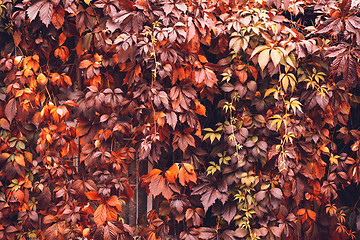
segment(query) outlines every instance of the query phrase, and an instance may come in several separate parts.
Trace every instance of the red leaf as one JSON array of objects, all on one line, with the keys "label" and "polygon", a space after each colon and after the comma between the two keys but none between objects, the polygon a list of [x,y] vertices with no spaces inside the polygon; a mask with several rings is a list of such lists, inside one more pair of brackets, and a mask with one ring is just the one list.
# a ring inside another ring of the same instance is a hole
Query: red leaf
[{"label": "red leaf", "polygon": [[221,215],[224,219],[224,220],[228,222],[229,225],[230,223],[234,218],[237,212],[236,205],[231,202],[226,202],[226,204],[224,206],[222,215]]},{"label": "red leaf", "polygon": [[216,234],[216,230],[212,228],[205,227],[201,227],[197,229],[199,232],[199,238],[204,239],[210,239],[214,238]]},{"label": "red leaf", "polygon": [[17,102],[13,97],[7,104],[5,108],[5,114],[10,123],[11,123],[15,116],[16,116],[17,110]]},{"label": "red leaf", "polygon": [[150,182],[149,187],[150,193],[154,195],[155,196],[160,195],[158,194],[162,193],[165,184],[165,180],[162,175],[158,175]]},{"label": "red leaf", "polygon": [[270,227],[270,230],[275,236],[280,238],[282,232],[282,228],[274,226]]},{"label": "red leaf", "polygon": [[166,183],[163,185],[162,194],[164,197],[165,198],[168,200],[172,198],[173,194],[173,192],[169,186],[169,185],[170,184]]},{"label": "red leaf", "polygon": [[175,112],[171,111],[173,112],[167,113],[166,114],[166,120],[169,125],[173,128],[174,131],[176,126],[178,119],[177,121],[177,116]]},{"label": "red leaf", "polygon": [[9,226],[6,228],[6,232],[9,233],[13,233],[18,231],[19,230],[15,227],[13,226]]},{"label": "red leaf", "polygon": [[180,149],[181,149],[184,153],[187,147],[188,147],[188,143],[185,137],[185,135],[181,135],[178,141],[178,145]]}]

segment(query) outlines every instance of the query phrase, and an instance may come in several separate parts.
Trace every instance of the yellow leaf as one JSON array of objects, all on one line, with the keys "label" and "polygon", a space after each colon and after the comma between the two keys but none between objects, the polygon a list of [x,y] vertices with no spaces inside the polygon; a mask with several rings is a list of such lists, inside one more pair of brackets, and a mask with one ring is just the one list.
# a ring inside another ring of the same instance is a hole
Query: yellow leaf
[{"label": "yellow leaf", "polygon": [[264,70],[264,69],[268,63],[270,58],[270,49],[266,49],[260,53],[258,57],[258,62],[261,69]]},{"label": "yellow leaf", "polygon": [[331,152],[330,159],[329,160],[331,165],[336,164],[334,165],[338,165],[338,158],[341,157],[337,155],[333,155]]},{"label": "yellow leaf", "polygon": [[255,55],[261,51],[266,50],[264,49],[269,49],[269,47],[265,45],[261,45],[261,46],[256,47],[252,53],[251,57],[250,58],[254,57]]},{"label": "yellow leaf", "polygon": [[271,94],[277,92],[277,90],[272,88],[268,89],[267,89],[265,93],[264,98],[265,98]]},{"label": "yellow leaf", "polygon": [[270,55],[271,53],[271,59],[274,64],[275,67],[279,64],[282,57],[282,55],[278,50],[274,49],[272,49]]},{"label": "yellow leaf", "polygon": [[288,88],[289,83],[289,79],[287,75],[284,75],[282,79],[281,80],[282,86],[284,91],[286,91]]}]

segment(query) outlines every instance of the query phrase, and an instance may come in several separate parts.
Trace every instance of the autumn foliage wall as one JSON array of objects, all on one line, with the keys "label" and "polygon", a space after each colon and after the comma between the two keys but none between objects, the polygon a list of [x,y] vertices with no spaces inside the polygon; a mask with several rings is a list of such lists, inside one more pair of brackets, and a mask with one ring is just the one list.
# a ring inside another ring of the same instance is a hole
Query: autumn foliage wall
[{"label": "autumn foliage wall", "polygon": [[[132,239],[135,235],[147,239],[225,239],[360,239],[359,183],[360,179],[360,139],[358,106],[360,63],[360,11],[350,1],[230,0],[173,1],[169,0],[57,0],[19,1],[1,0],[0,5],[0,180],[0,239]],[[121,218],[122,205],[133,199],[133,190],[129,184],[129,163],[146,161],[153,167],[149,173],[140,177],[141,186],[155,197],[154,208],[141,226],[128,226]]]}]

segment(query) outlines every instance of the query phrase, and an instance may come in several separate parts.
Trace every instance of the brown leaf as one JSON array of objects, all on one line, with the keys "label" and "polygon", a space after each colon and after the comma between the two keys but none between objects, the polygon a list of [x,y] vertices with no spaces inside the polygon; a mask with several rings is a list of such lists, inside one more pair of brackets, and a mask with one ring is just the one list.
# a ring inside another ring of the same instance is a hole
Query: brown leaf
[{"label": "brown leaf", "polygon": [[270,191],[273,196],[278,199],[282,199],[282,195],[283,197],[281,189],[277,188],[272,188]]},{"label": "brown leaf", "polygon": [[[58,31],[62,26],[63,26],[65,18],[65,12],[63,8],[58,5],[58,6],[53,9],[53,13],[51,18],[51,22]],[[63,45],[61,44],[59,43],[59,45]]]},{"label": "brown leaf", "polygon": [[54,222],[57,221],[57,217],[52,215],[46,215],[43,220],[43,224],[49,224]]}]

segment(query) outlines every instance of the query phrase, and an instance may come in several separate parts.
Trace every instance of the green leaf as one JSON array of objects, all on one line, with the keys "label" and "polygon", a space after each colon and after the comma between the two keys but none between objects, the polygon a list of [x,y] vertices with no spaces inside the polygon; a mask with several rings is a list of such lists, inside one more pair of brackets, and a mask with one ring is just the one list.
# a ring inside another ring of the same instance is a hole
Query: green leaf
[{"label": "green leaf", "polygon": [[25,145],[22,141],[18,141],[16,145],[16,148],[19,150],[24,150],[25,149]]}]

